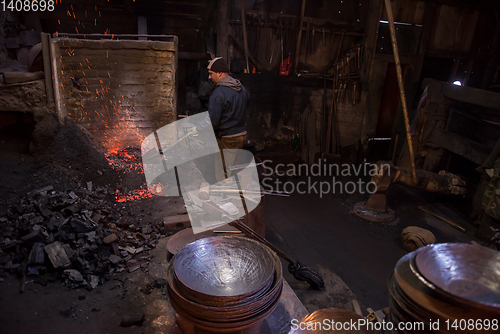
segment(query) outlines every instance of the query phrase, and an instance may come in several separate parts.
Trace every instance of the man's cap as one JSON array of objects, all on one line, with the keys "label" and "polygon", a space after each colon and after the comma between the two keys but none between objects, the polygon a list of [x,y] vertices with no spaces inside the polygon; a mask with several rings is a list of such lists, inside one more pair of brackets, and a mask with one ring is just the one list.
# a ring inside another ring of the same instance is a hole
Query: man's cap
[{"label": "man's cap", "polygon": [[213,59],[212,59],[209,64],[208,63],[207,69],[212,71],[215,72],[229,72],[229,67],[226,62],[222,57],[217,57]]}]

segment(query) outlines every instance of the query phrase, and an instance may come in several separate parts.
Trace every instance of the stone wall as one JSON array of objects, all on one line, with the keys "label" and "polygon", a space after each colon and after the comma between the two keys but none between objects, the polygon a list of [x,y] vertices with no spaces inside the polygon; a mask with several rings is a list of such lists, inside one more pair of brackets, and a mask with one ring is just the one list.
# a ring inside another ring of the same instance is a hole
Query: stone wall
[{"label": "stone wall", "polygon": [[53,38],[53,60],[56,70],[54,81],[59,112],[62,117],[71,117],[91,132],[104,149],[111,151],[130,146],[140,145],[143,139],[152,132],[176,119],[177,97],[177,38],[173,35],[168,42],[151,41],[123,40],[115,35],[116,40],[95,40],[67,38]]},{"label": "stone wall", "polygon": [[28,112],[33,112],[34,109],[46,107],[46,97],[45,80],[37,80],[28,82],[13,84],[0,84],[0,111],[14,111],[27,113]]}]

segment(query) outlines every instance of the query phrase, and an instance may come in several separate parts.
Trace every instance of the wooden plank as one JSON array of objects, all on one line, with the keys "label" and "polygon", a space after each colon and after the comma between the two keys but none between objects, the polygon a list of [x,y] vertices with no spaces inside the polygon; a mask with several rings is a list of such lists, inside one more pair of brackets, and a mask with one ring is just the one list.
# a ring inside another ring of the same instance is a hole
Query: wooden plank
[{"label": "wooden plank", "polygon": [[188,214],[182,214],[184,215],[170,216],[164,217],[164,221],[163,226],[165,232],[169,232],[177,230],[181,228],[183,228],[191,226],[191,224],[190,219]]},{"label": "wooden plank", "polygon": [[473,38],[474,37],[478,21],[479,15],[479,11],[475,10],[477,11],[468,12],[464,13],[465,17],[465,21],[464,28],[466,25],[467,29],[464,32],[461,37],[460,45],[463,46],[459,49],[462,51],[470,51],[471,46]]},{"label": "wooden plank", "polygon": [[450,99],[474,104],[488,108],[500,110],[500,93],[493,92],[474,88],[457,86],[452,84],[444,83],[442,85],[442,92],[444,96]]},{"label": "wooden plank", "polygon": [[425,1],[418,1],[416,7],[415,11],[413,15],[413,22],[411,23],[418,24],[423,24],[426,19],[425,11],[427,7],[428,2],[427,4]]},{"label": "wooden plank", "polygon": [[462,137],[461,136],[438,129],[435,129],[430,135],[428,139],[428,143],[432,144],[437,145],[463,157],[479,165],[483,165],[484,161],[488,158],[489,153],[484,146],[478,143]]},{"label": "wooden plank", "polygon": [[173,223],[179,223],[189,222],[189,215],[187,214],[181,214],[183,215],[170,216],[164,217],[164,223],[168,224]]},{"label": "wooden plank", "polygon": [[438,50],[451,50],[450,43],[450,31],[454,31],[454,24],[450,25],[451,19],[449,18],[454,16],[453,8],[449,6],[441,6],[439,14],[439,18],[436,26],[436,30],[433,37],[432,44],[432,48]]},{"label": "wooden plank", "polygon": [[474,52],[452,51],[446,50],[428,49],[426,53],[426,57],[443,58],[453,59],[460,58],[464,60],[468,60],[470,59],[475,60],[484,61],[489,59],[489,56],[487,54],[481,55]]}]

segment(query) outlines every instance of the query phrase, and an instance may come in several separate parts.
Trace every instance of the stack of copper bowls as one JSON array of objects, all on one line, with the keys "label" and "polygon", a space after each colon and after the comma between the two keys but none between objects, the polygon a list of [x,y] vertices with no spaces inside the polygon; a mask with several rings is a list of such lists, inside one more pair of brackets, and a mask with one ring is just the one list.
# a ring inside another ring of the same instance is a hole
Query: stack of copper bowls
[{"label": "stack of copper bowls", "polygon": [[180,316],[194,325],[200,330],[207,333],[240,333],[245,330],[258,328],[262,322],[276,307],[279,301],[283,287],[282,268],[280,260],[276,254],[266,246],[248,238],[231,236],[217,236],[198,240],[187,245],[178,252],[170,261],[167,273],[169,299],[173,307]]},{"label": "stack of copper bowls", "polygon": [[393,329],[384,331],[389,333],[500,333],[500,252],[482,246],[462,243],[444,243],[428,245],[404,256],[397,263],[394,272],[389,279],[390,303],[390,312],[385,320],[393,323]]}]

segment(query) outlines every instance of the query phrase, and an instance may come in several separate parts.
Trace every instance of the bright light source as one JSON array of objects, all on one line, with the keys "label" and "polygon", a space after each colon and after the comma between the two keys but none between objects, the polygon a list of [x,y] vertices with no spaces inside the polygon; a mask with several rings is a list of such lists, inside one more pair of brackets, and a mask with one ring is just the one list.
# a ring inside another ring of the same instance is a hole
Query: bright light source
[{"label": "bright light source", "polygon": [[462,83],[461,82],[457,80],[457,82],[456,80],[453,84],[458,86],[462,86]]}]

